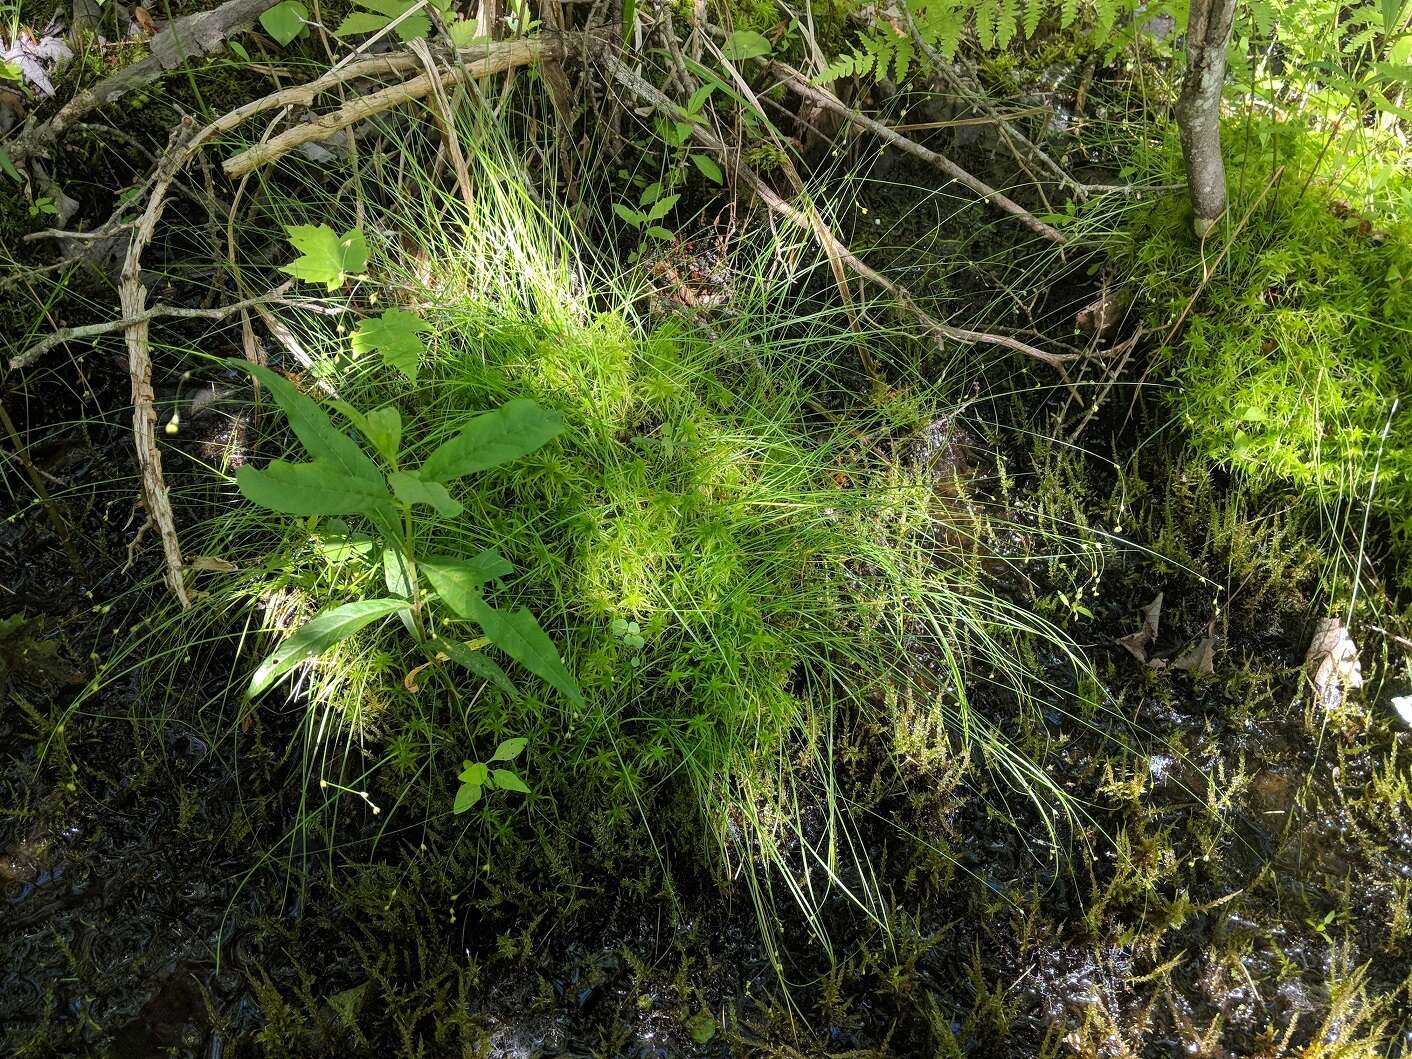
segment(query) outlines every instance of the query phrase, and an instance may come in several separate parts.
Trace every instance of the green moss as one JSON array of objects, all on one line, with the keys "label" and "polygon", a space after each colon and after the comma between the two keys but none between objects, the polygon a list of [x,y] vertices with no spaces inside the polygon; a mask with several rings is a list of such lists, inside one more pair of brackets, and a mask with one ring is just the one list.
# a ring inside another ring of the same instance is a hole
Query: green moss
[{"label": "green moss", "polygon": [[1400,577],[1409,574],[1404,562],[1412,535],[1412,412],[1400,398],[1412,390],[1412,223],[1404,205],[1412,199],[1412,183],[1399,168],[1356,161],[1352,152],[1370,146],[1355,136],[1327,145],[1326,137],[1289,122],[1278,126],[1258,120],[1226,129],[1232,223],[1244,226],[1227,247],[1226,232],[1202,250],[1191,241],[1184,203],[1175,198],[1148,212],[1130,235],[1129,264],[1160,332],[1196,291],[1193,311],[1165,356],[1173,385],[1168,397],[1199,452],[1260,486],[1289,485],[1303,504],[1356,531],[1356,513],[1368,500],[1387,523],[1399,552]]}]

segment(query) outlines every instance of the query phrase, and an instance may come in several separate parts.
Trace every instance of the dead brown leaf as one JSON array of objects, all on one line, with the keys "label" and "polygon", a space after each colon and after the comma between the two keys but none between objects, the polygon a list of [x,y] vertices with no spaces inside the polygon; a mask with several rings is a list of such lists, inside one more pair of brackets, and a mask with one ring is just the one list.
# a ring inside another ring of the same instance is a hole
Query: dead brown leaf
[{"label": "dead brown leaf", "polygon": [[1159,630],[1163,601],[1163,593],[1159,592],[1153,600],[1141,609],[1143,620],[1141,629],[1118,639],[1118,643],[1131,653],[1140,662],[1149,663],[1148,650],[1155,641]]}]

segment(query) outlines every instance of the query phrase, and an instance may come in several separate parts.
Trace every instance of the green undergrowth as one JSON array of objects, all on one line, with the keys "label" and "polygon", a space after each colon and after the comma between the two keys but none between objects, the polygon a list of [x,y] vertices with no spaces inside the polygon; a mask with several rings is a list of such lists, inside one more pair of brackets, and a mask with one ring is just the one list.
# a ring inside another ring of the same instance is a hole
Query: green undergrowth
[{"label": "green undergrowth", "polygon": [[[781,903],[803,909],[808,928],[826,940],[819,909],[839,898],[882,924],[887,917],[832,758],[841,726],[860,720],[915,742],[956,739],[1034,806],[1039,827],[1054,828],[1068,800],[971,700],[973,686],[1024,709],[1048,682],[1023,645],[1033,641],[1076,661],[1058,628],[988,588],[978,526],[956,474],[917,454],[926,427],[958,403],[944,373],[884,390],[869,387],[859,363],[912,362],[906,334],[855,320],[810,296],[827,266],[776,275],[798,247],[739,244],[729,302],[709,317],[646,315],[654,301],[631,281],[613,277],[525,183],[519,161],[484,130],[466,140],[474,200],[442,195],[416,166],[423,140],[367,157],[347,210],[301,183],[297,164],[264,188],[240,238],[261,251],[243,270],[248,283],[270,262],[259,233],[298,223],[362,224],[371,248],[366,272],[342,291],[280,308],[314,368],[292,376],[312,398],[329,388],[356,409],[397,408],[406,465],[413,466],[475,414],[524,397],[563,417],[563,432],[531,455],[447,485],[462,513],[413,527],[429,551],[468,558],[492,547],[514,567],[494,593],[496,607],[526,606],[550,635],[582,690],[582,704],[518,673],[514,688],[478,679],[420,651],[395,619],[371,626],[297,671],[293,682],[239,707],[211,705],[205,724],[249,724],[293,695],[307,715],[294,751],[303,803],[288,849],[335,846],[357,859],[412,831],[425,836],[424,856],[480,859],[481,887],[500,892],[528,885],[527,872],[565,882],[577,876],[565,856],[605,865],[630,848],[741,881],[768,927]],[[318,610],[386,593],[381,558],[359,519],[279,518],[242,502],[229,482],[237,464],[291,453],[279,417],[262,416],[259,431],[209,456],[220,514],[188,539],[190,552],[213,557],[193,616],[150,624],[132,647],[227,639],[233,621],[241,660],[223,683],[237,688],[256,660]],[[427,323],[414,381],[370,355],[352,356],[341,306],[368,316],[393,303]],[[483,762],[505,738],[529,741],[516,766],[533,794],[494,793],[460,815],[452,813],[461,761]],[[181,686],[182,653],[167,651],[147,671],[159,686]]]},{"label": "green undergrowth", "polygon": [[[1227,126],[1225,142],[1232,197],[1226,225],[1200,248],[1192,243],[1185,203],[1173,197],[1138,215],[1125,237],[1125,265],[1149,307],[1155,333],[1172,342],[1161,351],[1171,384],[1168,397],[1197,451],[1215,463],[1231,468],[1256,488],[1281,486],[1329,525],[1332,552],[1356,551],[1367,506],[1389,530],[1394,580],[1406,581],[1412,532],[1412,422],[1406,400],[1412,381],[1412,181],[1395,154],[1365,133],[1319,132],[1297,123],[1256,119]],[[1170,148],[1161,164],[1169,175],[1178,171],[1178,156]]]}]

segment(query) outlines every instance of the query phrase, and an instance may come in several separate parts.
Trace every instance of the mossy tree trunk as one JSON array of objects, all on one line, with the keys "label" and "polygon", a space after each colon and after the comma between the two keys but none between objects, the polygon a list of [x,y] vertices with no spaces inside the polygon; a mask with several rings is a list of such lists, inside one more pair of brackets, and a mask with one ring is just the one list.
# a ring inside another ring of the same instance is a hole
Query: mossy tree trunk
[{"label": "mossy tree trunk", "polygon": [[1227,204],[1226,182],[1220,144],[1220,103],[1227,65],[1227,48],[1232,29],[1235,0],[1192,0],[1187,35],[1187,67],[1177,107],[1177,115],[1196,233],[1204,237],[1225,212]]}]

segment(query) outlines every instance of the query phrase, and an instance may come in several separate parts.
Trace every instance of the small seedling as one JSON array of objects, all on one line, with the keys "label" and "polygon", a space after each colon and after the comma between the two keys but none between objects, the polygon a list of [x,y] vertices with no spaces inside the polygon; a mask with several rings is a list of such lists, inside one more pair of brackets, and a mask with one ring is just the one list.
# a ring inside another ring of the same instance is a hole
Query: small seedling
[{"label": "small seedling", "polygon": [[531,790],[514,770],[502,767],[492,767],[498,762],[512,763],[526,747],[528,740],[522,737],[503,740],[489,759],[484,762],[463,761],[461,771],[457,777],[460,782],[453,804],[453,812],[458,815],[467,811],[478,803],[486,788],[530,794]]}]

